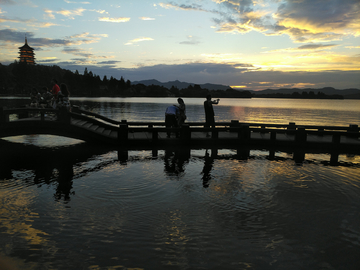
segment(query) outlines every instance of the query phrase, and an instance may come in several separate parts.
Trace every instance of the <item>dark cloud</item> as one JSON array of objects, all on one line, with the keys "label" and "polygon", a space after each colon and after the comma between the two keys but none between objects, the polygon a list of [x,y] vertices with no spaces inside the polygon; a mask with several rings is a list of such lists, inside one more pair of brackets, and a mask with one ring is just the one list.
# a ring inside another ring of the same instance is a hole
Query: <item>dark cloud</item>
[{"label": "dark cloud", "polygon": [[[358,30],[358,21],[360,10],[360,4],[359,0],[334,0],[330,1],[316,0],[286,0],[281,2],[275,14],[269,14],[267,9],[262,7],[257,1],[249,0],[224,0],[219,2],[217,10],[206,10],[200,7],[195,7],[198,10],[210,12],[218,16],[213,18],[213,22],[218,26],[218,32],[236,32],[245,33],[255,30],[260,31],[268,35],[280,35],[285,34],[289,36],[296,42],[313,42],[338,40],[351,33],[354,35]],[[188,5],[188,10],[192,7]]]},{"label": "dark cloud", "polygon": [[325,44],[327,45],[321,44],[306,44],[308,45],[303,45],[298,47],[299,50],[313,50],[322,49],[331,48],[336,46],[338,45],[332,44]]},{"label": "dark cloud", "polygon": [[62,51],[63,53],[67,53],[75,55],[80,56],[87,58],[89,58],[93,56],[93,54],[86,52],[81,49],[68,47],[65,47]]},{"label": "dark cloud", "polygon": [[114,65],[121,62],[122,61],[111,60],[109,61],[101,61],[97,63],[100,65]]},{"label": "dark cloud", "polygon": [[16,2],[12,0],[0,0],[0,4],[3,5],[16,5]]},{"label": "dark cloud", "polygon": [[22,32],[16,31],[9,29],[4,29],[0,30],[0,40],[5,41],[7,41],[19,43],[24,42],[25,36],[29,37],[28,38],[33,36],[33,34],[29,32]]},{"label": "dark cloud", "polygon": [[168,8],[176,8],[184,10],[191,10],[202,11],[206,11],[200,6],[202,5],[194,4],[187,5],[185,4],[179,4],[172,2],[170,2],[166,4],[162,4],[163,7]]},{"label": "dark cloud", "polygon": [[39,64],[54,63],[58,60],[56,59],[47,59],[45,60],[36,60],[36,63]]},{"label": "dark cloud", "polygon": [[72,44],[73,43],[69,40],[63,39],[58,39],[38,38],[34,38],[34,34],[31,32],[27,32],[15,31],[11,29],[4,29],[0,30],[0,41],[8,41],[16,43],[20,43],[24,42],[26,36],[28,40],[32,47],[43,46],[51,47],[64,46]]},{"label": "dark cloud", "polygon": [[277,26],[281,25],[282,29],[276,28],[281,31],[278,33],[287,33],[296,41],[301,42],[305,42],[309,40],[333,40],[341,38],[348,30],[356,32],[356,22],[358,21],[360,9],[360,2],[357,0],[334,0],[330,1],[316,0],[287,0],[281,5],[279,7],[276,14],[277,22]]}]

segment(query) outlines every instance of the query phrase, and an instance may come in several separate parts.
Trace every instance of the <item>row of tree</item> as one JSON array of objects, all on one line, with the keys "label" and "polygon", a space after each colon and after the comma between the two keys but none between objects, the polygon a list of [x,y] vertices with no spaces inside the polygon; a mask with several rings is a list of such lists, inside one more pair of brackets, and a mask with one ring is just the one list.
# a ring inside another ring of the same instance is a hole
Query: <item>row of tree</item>
[{"label": "row of tree", "polygon": [[265,95],[252,93],[249,91],[238,91],[230,88],[226,90],[210,90],[203,88],[199,85],[190,85],[186,88],[182,89],[173,86],[169,89],[165,87],[157,85],[149,85],[139,84],[133,85],[130,81],[123,78],[117,79],[113,77],[108,78],[105,75],[102,80],[98,75],[94,74],[86,68],[81,75],[77,70],[73,72],[69,70],[63,69],[55,65],[51,66],[39,65],[29,65],[15,61],[15,62],[7,66],[0,63],[0,95],[7,96],[29,96],[31,89],[35,88],[39,91],[45,87],[50,88],[51,79],[55,78],[58,82],[67,84],[70,90],[71,96],[94,97],[192,97],[206,97],[209,93],[215,98],[241,98],[262,97],[273,98],[271,97],[282,98],[343,98],[338,95],[328,96],[323,93],[314,94],[314,92],[304,92],[300,94],[296,92],[292,94],[269,94]]},{"label": "row of tree", "polygon": [[238,91],[231,89],[225,91],[219,90],[210,90],[201,88],[199,85],[190,85],[184,89],[179,89],[173,86],[169,89],[163,86],[153,85],[147,86],[143,84],[132,85],[130,81],[123,78],[117,79],[113,77],[108,78],[105,75],[102,80],[98,75],[94,74],[85,67],[84,74],[80,74],[77,70],[74,72],[60,68],[59,66],[29,65],[23,63],[19,63],[15,62],[7,66],[0,64],[0,95],[17,95],[24,96],[28,95],[33,87],[40,91],[43,87],[51,88],[51,79],[54,78],[60,83],[64,83],[68,85],[72,96],[99,97],[155,97],[174,97],[178,96],[187,97],[204,97],[208,94],[212,94],[215,97],[244,97],[251,98],[251,93],[247,91]]},{"label": "row of tree", "polygon": [[263,98],[287,98],[306,99],[343,99],[345,98],[341,95],[336,94],[330,95],[326,95],[326,94],[322,92],[318,92],[316,95],[314,91],[308,91],[310,92],[303,91],[302,93],[296,92],[294,92],[290,94],[277,93],[271,94],[257,94],[256,97]]}]

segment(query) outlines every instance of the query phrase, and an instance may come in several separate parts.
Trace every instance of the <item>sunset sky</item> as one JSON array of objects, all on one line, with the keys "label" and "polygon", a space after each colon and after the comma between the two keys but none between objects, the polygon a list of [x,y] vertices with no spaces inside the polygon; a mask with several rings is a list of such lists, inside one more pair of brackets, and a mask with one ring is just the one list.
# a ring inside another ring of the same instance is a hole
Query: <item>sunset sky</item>
[{"label": "sunset sky", "polygon": [[85,67],[101,78],[105,75],[132,81],[155,79],[164,82],[175,80],[194,83],[211,83],[229,85],[235,88],[256,90],[270,88],[297,87],[321,88],[328,86],[339,89],[360,88],[360,0],[164,0],[155,1],[147,0],[90,0],[86,1],[68,0],[0,0],[0,64],[7,65],[15,61],[19,55],[19,47],[23,45],[26,37],[29,45],[35,49],[36,64],[57,65],[63,68],[83,73]]}]

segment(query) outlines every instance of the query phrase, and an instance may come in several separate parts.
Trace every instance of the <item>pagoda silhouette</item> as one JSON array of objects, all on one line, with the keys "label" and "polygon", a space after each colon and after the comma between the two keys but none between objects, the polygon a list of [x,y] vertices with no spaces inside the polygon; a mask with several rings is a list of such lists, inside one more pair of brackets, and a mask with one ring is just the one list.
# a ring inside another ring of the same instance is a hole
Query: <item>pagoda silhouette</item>
[{"label": "pagoda silhouette", "polygon": [[27,38],[25,36],[25,44],[21,47],[19,47],[20,52],[19,50],[20,57],[19,55],[20,63],[24,63],[28,64],[33,65],[35,64],[34,49],[29,46],[27,42]]}]

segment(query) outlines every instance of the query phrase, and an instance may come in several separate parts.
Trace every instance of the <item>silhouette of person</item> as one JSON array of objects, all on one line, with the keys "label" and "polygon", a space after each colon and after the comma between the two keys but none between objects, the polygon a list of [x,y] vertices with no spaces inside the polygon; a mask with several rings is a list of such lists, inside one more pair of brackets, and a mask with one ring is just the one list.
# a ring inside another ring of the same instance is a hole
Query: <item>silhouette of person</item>
[{"label": "silhouette of person", "polygon": [[182,98],[178,98],[178,103],[177,107],[179,108],[178,125],[181,127],[184,122],[185,122],[186,118],[186,107],[184,102]]},{"label": "silhouette of person", "polygon": [[[170,105],[172,106],[167,107],[165,114],[165,124],[166,128],[174,127],[178,127],[178,119],[177,121],[180,112],[178,107],[174,105]],[[172,132],[167,132],[167,137],[169,138],[171,133]],[[176,133],[176,137],[179,137],[179,135],[180,134]]]},{"label": "silhouette of person", "polygon": [[47,107],[47,108],[51,107],[51,103],[53,98],[53,96],[51,92],[47,87],[43,87],[42,90],[43,90],[42,95],[42,105],[43,107]]},{"label": "silhouette of person", "polygon": [[69,99],[70,93],[66,84],[62,83],[60,87],[60,92],[58,92],[58,105],[57,103],[58,108],[66,108],[69,112],[70,108],[70,101]]},{"label": "silhouette of person", "polygon": [[[212,104],[218,104],[220,99],[218,99],[213,101],[211,100],[211,96],[210,94],[206,96],[206,100],[204,101],[205,119],[205,127],[211,127],[215,126],[215,116]],[[207,137],[210,136],[207,132]]]},{"label": "silhouette of person", "polygon": [[52,79],[51,81],[52,87],[52,92],[54,99],[52,106],[55,109],[57,105],[57,96],[60,91],[60,88],[58,84],[56,79]]},{"label": "silhouette of person", "polygon": [[38,107],[40,102],[40,98],[41,96],[39,92],[38,92],[36,88],[32,88],[30,96],[31,101],[30,106],[33,107]]},{"label": "silhouette of person", "polygon": [[184,166],[188,161],[190,157],[190,149],[184,148],[186,149],[178,149],[173,151],[168,149],[165,150],[164,165],[165,172],[169,174],[173,174],[178,175],[184,172],[185,170]]},{"label": "silhouette of person", "polygon": [[55,192],[54,196],[56,200],[61,200],[59,199],[63,198],[65,202],[70,200],[70,195],[76,194],[74,193],[76,192],[71,192],[73,181],[74,172],[73,169],[73,164],[70,162],[62,162],[57,168],[59,172],[58,179],[57,178],[58,185]]},{"label": "silhouette of person", "polygon": [[209,187],[209,182],[211,179],[212,178],[210,173],[212,169],[214,160],[213,154],[210,156],[207,149],[206,149],[204,166],[202,172],[203,187],[205,188]]}]

